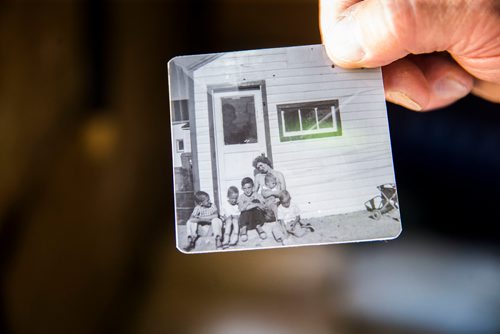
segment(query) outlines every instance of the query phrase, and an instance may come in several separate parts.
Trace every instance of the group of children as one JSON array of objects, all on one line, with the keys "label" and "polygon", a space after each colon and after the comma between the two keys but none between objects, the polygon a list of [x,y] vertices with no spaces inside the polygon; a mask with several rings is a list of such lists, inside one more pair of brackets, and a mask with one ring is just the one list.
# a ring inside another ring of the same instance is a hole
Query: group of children
[{"label": "group of children", "polygon": [[288,191],[280,189],[276,179],[272,174],[265,174],[265,184],[259,193],[252,178],[246,176],[241,182],[242,195],[240,194],[238,188],[234,186],[229,187],[227,193],[227,201],[223,203],[220,212],[215,204],[211,203],[209,195],[203,191],[195,192],[195,201],[196,205],[186,225],[187,233],[187,243],[183,250],[190,251],[195,248],[198,235],[198,226],[211,224],[213,234],[215,238],[215,245],[217,249],[225,249],[231,246],[235,246],[239,241],[246,242],[248,238],[247,231],[255,229],[261,239],[266,239],[267,235],[263,229],[265,221],[277,221],[272,230],[273,235],[276,241],[284,245],[288,244],[291,236],[300,237],[309,231],[314,232],[312,225],[302,223],[300,217],[300,211],[297,205],[291,201],[291,197]]}]

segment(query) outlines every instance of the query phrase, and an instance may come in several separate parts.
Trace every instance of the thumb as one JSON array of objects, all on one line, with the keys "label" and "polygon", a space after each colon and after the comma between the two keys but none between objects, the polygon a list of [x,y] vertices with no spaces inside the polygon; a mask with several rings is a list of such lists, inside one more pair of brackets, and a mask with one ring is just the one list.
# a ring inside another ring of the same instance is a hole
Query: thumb
[{"label": "thumb", "polygon": [[[468,93],[472,87],[473,93],[491,101],[500,102],[500,0],[320,0],[320,28],[325,50],[334,63],[347,68],[384,66],[384,84],[388,100],[416,110],[428,110],[442,107],[454,102]],[[446,59],[445,55],[422,55],[446,50],[453,58]],[[415,54],[421,56],[407,58],[408,54]]]},{"label": "thumb", "polygon": [[436,51],[451,51],[462,40],[467,40],[477,22],[471,19],[471,12],[479,12],[479,7],[487,2],[482,0],[474,1],[457,0],[453,1],[433,0],[408,0],[404,1],[376,0],[320,0],[320,25],[322,36],[328,55],[337,64],[344,67],[373,67],[386,65],[411,53],[415,54],[430,53]]}]

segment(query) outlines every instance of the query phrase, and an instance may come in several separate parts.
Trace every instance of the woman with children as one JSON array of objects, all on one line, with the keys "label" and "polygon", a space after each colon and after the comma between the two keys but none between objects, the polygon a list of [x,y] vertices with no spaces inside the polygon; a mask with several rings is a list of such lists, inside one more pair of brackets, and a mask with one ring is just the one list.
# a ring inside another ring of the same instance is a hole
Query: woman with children
[{"label": "woman with children", "polygon": [[[184,249],[189,251],[195,247],[196,236],[194,231],[196,231],[195,224],[211,222],[213,230],[217,249],[223,249],[237,245],[238,241],[247,242],[249,230],[255,230],[261,239],[266,239],[267,235],[263,228],[264,222],[276,222],[271,231],[276,241],[284,245],[289,243],[289,236],[301,237],[308,231],[314,231],[311,225],[302,223],[300,217],[300,211],[296,203],[291,202],[292,198],[286,187],[284,176],[281,172],[274,170],[272,162],[264,155],[256,157],[253,161],[253,166],[257,172],[255,176],[255,181],[250,177],[243,178],[241,182],[241,194],[236,186],[229,187],[227,191],[227,201],[223,202],[217,219],[212,215],[202,219],[198,216],[192,216],[188,223],[189,228],[188,235],[188,246]],[[197,207],[201,206],[216,207],[207,198],[205,203],[197,203]],[[223,228],[219,227],[219,221],[223,221]],[[194,215],[199,211],[195,209]]]}]

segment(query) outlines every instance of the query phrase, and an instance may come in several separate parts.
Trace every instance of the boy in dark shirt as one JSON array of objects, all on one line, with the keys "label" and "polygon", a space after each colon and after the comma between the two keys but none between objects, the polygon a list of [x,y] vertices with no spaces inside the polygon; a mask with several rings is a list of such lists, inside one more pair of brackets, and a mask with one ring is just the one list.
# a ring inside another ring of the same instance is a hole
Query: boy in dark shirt
[{"label": "boy in dark shirt", "polygon": [[247,231],[255,228],[261,239],[268,238],[262,227],[265,221],[263,212],[264,208],[264,199],[261,195],[254,191],[254,181],[249,177],[244,177],[241,183],[243,192],[238,199],[238,207],[241,213],[239,220],[241,239],[244,242],[248,240]]}]

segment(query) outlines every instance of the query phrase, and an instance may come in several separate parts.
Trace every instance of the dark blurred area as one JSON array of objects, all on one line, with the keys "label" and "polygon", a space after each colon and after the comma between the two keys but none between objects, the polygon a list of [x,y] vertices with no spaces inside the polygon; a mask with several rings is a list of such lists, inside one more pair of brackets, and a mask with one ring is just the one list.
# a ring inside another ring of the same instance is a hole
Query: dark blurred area
[{"label": "dark blurred area", "polygon": [[497,209],[500,198],[500,107],[471,96],[445,109],[422,115],[388,104],[395,167],[402,213],[403,233],[397,240],[386,242],[230,253],[215,255],[183,255],[175,249],[168,93],[166,63],[172,56],[320,43],[316,0],[32,1],[3,0],[0,9],[0,333],[380,333],[500,333],[500,259]]}]

